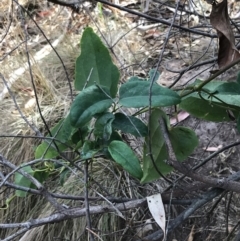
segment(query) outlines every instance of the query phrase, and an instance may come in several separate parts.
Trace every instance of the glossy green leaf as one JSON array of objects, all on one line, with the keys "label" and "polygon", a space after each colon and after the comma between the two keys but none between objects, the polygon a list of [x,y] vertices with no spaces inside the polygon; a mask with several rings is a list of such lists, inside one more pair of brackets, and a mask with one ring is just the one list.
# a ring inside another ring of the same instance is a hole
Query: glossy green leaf
[{"label": "glossy green leaf", "polygon": [[108,91],[105,87],[100,87],[93,85],[81,91],[74,101],[71,107],[70,111],[70,115],[71,125],[75,127],[82,128],[86,123],[90,121],[95,114],[101,113],[105,111],[111,106],[112,102],[112,101],[108,96],[109,92]]},{"label": "glossy green leaf", "polygon": [[109,139],[107,140],[102,139],[98,139],[98,144],[101,149],[101,151],[105,156],[106,158],[111,159],[111,156],[108,150],[108,148],[109,144],[113,141],[123,141],[122,137],[120,136],[118,132],[113,130],[111,135]]},{"label": "glossy green leaf", "polygon": [[[210,93],[211,93],[215,92],[216,88],[219,88],[217,87],[223,84],[223,82],[221,81],[212,81],[210,82],[205,85],[204,85],[203,89],[209,92]],[[188,85],[187,88],[181,91],[180,92],[181,95],[186,93],[187,92],[192,88],[192,89],[197,87],[203,83],[203,81],[198,79],[196,79],[195,82]],[[193,95],[194,96],[196,95],[192,94],[190,95],[188,95],[188,97]]]},{"label": "glossy green leaf", "polygon": [[70,115],[67,116],[67,117],[63,119],[62,125],[61,126],[61,121],[51,130],[51,134],[54,136],[56,136],[56,139],[60,140],[61,142],[65,143],[69,141],[71,136],[76,129],[77,128],[72,127],[70,121]]},{"label": "glossy green leaf", "polygon": [[116,113],[115,116],[115,118],[112,124],[112,125],[114,129],[120,130],[125,133],[129,133],[135,136],[140,137],[144,137],[147,135],[148,131],[147,126],[139,119],[133,116],[127,116],[121,113]]},{"label": "glossy green leaf", "polygon": [[223,83],[216,88],[213,93],[213,95],[211,99],[214,103],[222,103],[228,105],[235,106],[239,108],[240,106],[240,86],[238,83],[232,82],[228,82],[230,83]]},{"label": "glossy green leaf", "polygon": [[184,161],[194,150],[197,147],[198,143],[198,138],[195,133],[195,132],[188,128],[184,127],[174,127],[176,128],[172,128],[169,132],[169,138],[170,140],[177,159],[177,160],[182,161]]},{"label": "glossy green leaf", "polygon": [[154,158],[154,163],[156,164],[153,164],[153,162],[148,153],[147,155],[144,159],[143,172],[143,176],[141,180],[141,183],[144,184],[149,182],[154,181],[162,177],[161,176],[162,175],[166,175],[173,171],[174,169],[166,163],[167,161],[168,156],[166,146],[165,148],[165,144],[160,150],[160,151],[156,158]]},{"label": "glossy green leaf", "polygon": [[[59,153],[55,147],[52,146],[54,146],[53,142],[51,145],[51,143],[43,142],[37,148],[35,152],[35,158],[38,159],[42,158],[46,159],[50,159],[59,156]],[[60,151],[64,151],[66,148],[66,146],[64,145],[58,145],[58,147]]]},{"label": "glossy green leaf", "polygon": [[225,108],[219,105],[214,104],[213,102],[201,99],[197,97],[190,96],[190,97],[183,99],[181,103],[180,104],[180,108],[181,108],[189,113],[194,116],[205,120],[219,122],[225,121],[229,121],[230,119],[228,115],[226,107]]},{"label": "glossy green leaf", "polygon": [[81,46],[81,53],[76,62],[75,71],[75,88],[78,90],[83,90],[84,87],[88,87],[92,85],[98,84],[105,87],[109,90],[112,97],[116,97],[117,89],[119,78],[119,72],[117,68],[113,63],[110,55],[108,49],[104,45],[99,37],[95,34],[91,28],[86,28],[83,33],[80,46]]},{"label": "glossy green leaf", "polygon": [[137,76],[133,76],[129,78],[128,81],[128,82],[139,81],[146,81],[146,79],[141,78]]},{"label": "glossy green leaf", "polygon": [[[149,91],[151,83],[146,81],[131,81],[133,82],[128,82],[124,84],[120,87],[120,98],[119,103],[124,106],[127,107],[131,107],[136,108],[145,107],[149,106]],[[180,98],[178,94],[172,90],[161,86],[155,83],[154,83],[152,87],[151,95],[152,105],[154,107],[159,107],[175,105],[179,103],[180,103]]]},{"label": "glossy green leaf", "polygon": [[[212,121],[228,121],[232,119],[228,114],[230,110],[235,116],[239,112],[240,108],[240,86],[238,83],[232,82],[212,81],[203,87],[202,91],[198,93],[194,93],[182,99],[182,102],[180,103],[180,107],[196,117]],[[195,83],[195,87],[203,82],[198,80]]]},{"label": "glossy green leaf", "polygon": [[[146,183],[157,179],[160,178],[159,172],[163,175],[165,175],[174,169],[165,163],[165,162],[167,158],[167,152],[166,148],[164,144],[165,143],[162,132],[160,127],[159,122],[160,117],[167,118],[164,112],[158,109],[155,110],[151,112],[149,127],[150,129],[150,139],[148,135],[145,140],[143,156],[143,178],[141,179],[141,183]],[[151,144],[151,151],[153,159],[151,157],[149,154],[150,150],[149,148],[149,144]],[[154,160],[155,165],[153,164],[153,160]]]},{"label": "glossy green leaf", "polygon": [[240,84],[240,72],[238,72],[237,77],[237,83]]},{"label": "glossy green leaf", "polygon": [[[223,84],[223,83],[222,81],[214,80],[210,82],[203,86],[205,87],[202,87],[210,92],[215,92],[216,88],[217,88]],[[199,84],[197,85],[202,84],[203,81],[197,80],[197,82],[195,83]]]},{"label": "glossy green leaf", "polygon": [[117,131],[113,131],[109,140],[110,141],[109,144],[113,141],[115,140],[119,141],[123,141],[122,137],[120,135]]},{"label": "glossy green leaf", "polygon": [[81,143],[89,133],[90,130],[89,130],[88,126],[85,126],[82,128],[75,129],[77,130],[71,135],[71,139],[72,143],[78,145],[80,141]]},{"label": "glossy green leaf", "polygon": [[138,179],[141,179],[143,174],[142,171],[138,158],[136,156],[129,146],[125,143],[120,141],[112,141],[109,146],[108,148],[109,152],[114,160],[124,168],[129,174]]},{"label": "glossy green leaf", "polygon": [[60,185],[63,186],[65,182],[67,179],[67,178],[71,173],[69,169],[66,168],[61,172],[59,180],[60,181]]},{"label": "glossy green leaf", "polygon": [[114,116],[112,113],[107,112],[102,115],[96,120],[94,128],[94,133],[95,137],[98,137],[104,139],[105,141],[109,139],[112,133],[112,123],[115,117]]},{"label": "glossy green leaf", "polygon": [[149,73],[149,81],[154,81],[155,82],[159,79],[160,75],[159,71],[156,71],[156,68],[154,68],[150,70]]},{"label": "glossy green leaf", "polygon": [[237,129],[240,134],[240,112],[237,119]]},{"label": "glossy green leaf", "polygon": [[[160,172],[163,176],[169,173],[174,169],[166,163],[168,156],[164,138],[161,129],[159,122],[159,117],[167,118],[165,114],[160,110],[154,110],[151,115],[149,126],[151,136],[146,138],[144,147],[143,166],[143,171],[144,175],[140,182],[144,183],[149,182],[157,179],[161,177]],[[168,134],[175,154],[178,161],[182,161],[186,159],[194,150],[198,144],[198,139],[195,133],[191,130],[187,128],[183,127],[175,127],[168,130]],[[152,160],[149,154],[149,145],[151,145],[151,151],[152,155],[155,165],[154,165]]]},{"label": "glossy green leaf", "polygon": [[227,83],[223,83],[217,87],[214,91],[215,92],[217,92],[217,94],[224,94],[222,95],[227,94],[236,95],[240,95],[240,84],[239,84],[235,82],[225,82]]},{"label": "glossy green leaf", "polygon": [[[16,172],[14,176],[14,183],[17,185],[25,187],[30,188],[31,184],[31,181],[30,180],[19,173]],[[19,170],[22,170],[29,174],[33,176],[34,172],[30,166],[27,166],[23,167]],[[15,192],[16,196],[21,197],[25,197],[27,196],[27,192],[19,190],[16,190]]]},{"label": "glossy green leaf", "polygon": [[[50,131],[52,136],[56,139],[55,140],[54,144],[50,139],[44,141],[39,145],[35,151],[35,157],[36,159],[40,158],[44,158],[48,159],[56,157],[59,155],[59,151],[61,152],[67,149],[68,148],[66,144],[64,143],[68,143],[71,138],[72,133],[75,131],[75,128],[71,126],[69,117],[68,115],[65,119],[61,119]],[[48,138],[51,135],[47,135]]]},{"label": "glossy green leaf", "polygon": [[95,154],[100,150],[96,149],[98,148],[98,146],[97,142],[93,141],[85,141],[83,145],[83,147],[81,153],[81,158],[82,160],[89,159],[93,158]]},{"label": "glossy green leaf", "polygon": [[[39,181],[41,183],[42,183],[47,180],[47,177],[48,179],[50,173],[49,172],[49,171],[40,170],[36,170],[35,172],[34,170],[33,177]],[[31,188],[35,188],[35,185],[31,183]]]}]

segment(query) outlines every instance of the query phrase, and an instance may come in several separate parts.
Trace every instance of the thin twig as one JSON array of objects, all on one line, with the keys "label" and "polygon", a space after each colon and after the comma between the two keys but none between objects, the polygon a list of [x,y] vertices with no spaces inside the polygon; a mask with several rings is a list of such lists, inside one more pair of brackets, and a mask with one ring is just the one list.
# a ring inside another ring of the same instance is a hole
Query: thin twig
[{"label": "thin twig", "polygon": [[[91,218],[90,217],[89,207],[88,192],[88,184],[89,186],[88,179],[88,161],[86,161],[84,165],[84,173],[85,189],[85,204],[86,214],[87,226],[88,230],[92,230]],[[94,241],[94,236],[92,232],[89,232],[90,238],[91,241]]]},{"label": "thin twig", "polygon": [[231,203],[233,195],[233,192],[231,192],[227,203],[226,212],[226,236],[230,235],[229,234],[229,224],[228,226],[229,222],[229,215]]}]

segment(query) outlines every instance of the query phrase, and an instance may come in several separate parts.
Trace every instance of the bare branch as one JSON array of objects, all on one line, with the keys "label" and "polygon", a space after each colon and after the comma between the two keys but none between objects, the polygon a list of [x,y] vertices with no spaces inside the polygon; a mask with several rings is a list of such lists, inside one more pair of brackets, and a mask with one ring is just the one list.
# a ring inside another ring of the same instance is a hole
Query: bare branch
[{"label": "bare branch", "polygon": [[[4,229],[11,228],[22,228],[22,230],[19,230],[19,234],[16,236],[18,236],[31,229],[35,227],[41,226],[46,224],[59,222],[67,220],[74,218],[76,218],[87,215],[86,214],[86,208],[80,209],[82,208],[75,208],[71,209],[66,209],[64,213],[61,212],[53,214],[47,217],[38,219],[32,219],[22,223],[0,224],[0,228]],[[125,211],[131,209],[140,207],[146,204],[146,198],[127,202],[121,204],[117,204],[115,207],[119,210],[121,211]],[[91,215],[93,214],[97,214],[109,212],[115,212],[116,210],[112,206],[108,205],[99,205],[101,206],[97,206],[89,207],[89,211]],[[6,240],[10,240],[12,239],[8,239]]]}]

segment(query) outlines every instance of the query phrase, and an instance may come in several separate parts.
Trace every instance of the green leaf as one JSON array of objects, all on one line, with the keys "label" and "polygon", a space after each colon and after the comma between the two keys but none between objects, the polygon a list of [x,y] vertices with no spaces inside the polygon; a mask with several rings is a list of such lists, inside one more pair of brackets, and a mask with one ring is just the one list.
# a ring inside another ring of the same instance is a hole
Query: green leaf
[{"label": "green leaf", "polygon": [[110,137],[112,133],[112,123],[115,117],[114,116],[112,113],[107,112],[100,116],[95,123],[94,132],[95,137],[99,137],[105,140],[109,140]]},{"label": "green leaf", "polygon": [[[180,107],[196,117],[212,121],[227,121],[231,120],[228,114],[229,110],[236,116],[240,109],[240,86],[238,83],[230,82],[229,83],[218,81],[212,81],[204,86],[202,90],[198,93],[194,93],[182,99],[182,102],[180,103]],[[203,82],[198,80],[195,82],[197,86]]]},{"label": "green leaf", "polygon": [[182,101],[179,106],[181,108],[189,113],[194,116],[205,120],[219,122],[225,121],[229,121],[230,119],[227,112],[227,108],[219,105],[217,105],[210,101],[204,100],[194,96],[195,97],[191,96],[182,100]]},{"label": "green leaf", "polygon": [[[144,147],[143,166],[143,172],[144,174],[142,180],[141,178],[141,183],[149,182],[157,179],[161,177],[159,172],[163,175],[170,173],[174,169],[166,163],[168,156],[167,150],[165,144],[165,143],[159,122],[160,117],[166,118],[165,113],[160,110],[154,110],[151,115],[149,126],[151,135],[149,140],[147,136]],[[182,161],[186,159],[194,150],[198,144],[198,139],[195,133],[191,130],[187,128],[183,127],[177,127],[168,130],[169,138],[173,148],[175,154],[178,161]],[[149,154],[149,144],[151,144],[151,151],[155,165],[153,163],[151,158]],[[159,171],[160,172],[156,171],[156,166]]]},{"label": "green leaf", "polygon": [[113,159],[125,169],[129,174],[138,179],[141,179],[143,174],[142,171],[138,158],[136,156],[129,146],[125,143],[120,141],[112,141],[109,146],[108,149]]},{"label": "green leaf", "polygon": [[[50,143],[44,142],[40,144],[37,148],[35,152],[35,158],[38,159],[42,158],[49,159],[57,157],[59,154],[59,152],[52,146],[50,146],[49,147]],[[58,145],[58,147],[60,151],[64,151],[66,147],[65,145]],[[51,145],[55,145],[53,144],[51,144]]]},{"label": "green leaf", "polygon": [[135,117],[131,116],[127,116],[121,113],[116,113],[115,116],[115,118],[112,124],[113,128],[116,129],[120,130],[125,133],[129,133],[135,136],[140,137],[144,137],[147,135],[148,131],[147,126],[139,119]]},{"label": "green leaf", "polygon": [[174,127],[176,128],[172,128],[169,132],[169,138],[171,142],[174,152],[178,161],[184,161],[194,150],[197,147],[198,143],[198,138],[195,133],[195,132],[188,128],[184,127]]},{"label": "green leaf", "polygon": [[[145,107],[149,106],[149,91],[151,83],[150,82],[142,81],[131,81],[133,82],[128,82],[124,84],[120,87],[120,98],[119,103],[124,106],[127,107],[131,107],[136,108]],[[152,87],[151,95],[152,97],[152,107],[161,107],[175,105],[179,103],[180,103],[180,98],[178,94],[172,90],[161,86],[155,83],[154,83]]]},{"label": "green leaf", "polygon": [[64,120],[63,118],[62,127],[61,124],[61,120],[51,131],[51,133],[54,137],[56,134],[56,139],[60,140],[61,142],[65,143],[69,141],[71,136],[76,129],[77,128],[72,127],[70,121],[70,115],[68,115]]},{"label": "green leaf", "polygon": [[108,150],[108,148],[109,144],[113,141],[123,141],[123,140],[117,131],[112,131],[112,133],[109,139],[109,140],[98,139],[98,145],[100,146],[101,150],[101,151],[105,156],[106,158],[111,159],[111,156]]},{"label": "green leaf", "polygon": [[[55,137],[55,144],[50,140],[46,140],[43,142],[36,148],[35,153],[35,158],[38,159],[43,157],[43,158],[50,159],[58,156],[59,155],[59,151],[61,152],[67,149],[67,145],[64,145],[64,143],[68,143],[72,134],[76,129],[70,125],[70,119],[69,114],[65,119],[61,119],[50,131],[52,136]],[[51,135],[47,135],[48,138]],[[43,156],[45,153],[44,158]]]},{"label": "green leaf", "polygon": [[240,134],[240,112],[237,119],[237,129]]},{"label": "green leaf", "polygon": [[155,165],[154,165],[152,160],[149,155],[149,151],[147,154],[146,148],[143,161],[143,176],[141,180],[141,182],[142,184],[150,182],[158,179],[162,177],[161,176],[159,173],[159,172],[164,176],[170,173],[173,169],[173,168],[166,163],[168,155],[167,152],[165,145],[163,146],[162,146],[157,156],[153,155],[153,158]]},{"label": "green leaf", "polygon": [[[167,158],[167,152],[166,148],[164,144],[165,143],[162,132],[160,127],[159,122],[160,117],[164,117],[164,119],[167,118],[164,112],[158,109],[155,110],[151,112],[149,127],[150,129],[150,140],[148,135],[147,137],[146,137],[144,146],[143,161],[143,176],[141,180],[141,183],[146,183],[157,179],[160,178],[159,171],[160,171],[162,175],[166,175],[167,174],[173,170],[173,168],[166,164],[165,161]],[[155,165],[153,163],[151,158],[149,154],[150,150],[149,149],[149,141],[151,144],[151,151],[152,155]],[[158,171],[156,169],[155,166],[157,167]]]},{"label": "green leaf", "polygon": [[238,72],[237,77],[237,83],[240,84],[240,72]]},{"label": "green leaf", "polygon": [[63,186],[67,178],[70,174],[71,173],[69,169],[66,168],[61,172],[59,180],[60,181],[60,185]]},{"label": "green leaf", "polygon": [[128,81],[128,82],[141,81],[146,81],[146,79],[141,78],[137,76],[133,76],[129,78]]},{"label": "green leaf", "polygon": [[79,143],[79,142],[83,141],[87,135],[88,135],[90,130],[89,130],[88,126],[85,126],[82,128],[75,129],[77,130],[72,134],[71,139],[72,143],[76,144],[77,146]]},{"label": "green leaf", "polygon": [[[221,81],[212,81],[210,82],[203,86],[205,87],[202,87],[210,92],[214,92],[216,89],[217,88],[224,83]],[[196,82],[198,85],[203,83],[203,81],[197,80]]]},{"label": "green leaf", "polygon": [[[41,183],[42,183],[47,180],[47,179],[49,176],[49,171],[40,170],[36,170],[35,172],[34,170],[33,177],[39,181]],[[35,188],[35,185],[31,183],[31,188]]]},{"label": "green leaf", "polygon": [[82,36],[81,43],[81,53],[76,62],[75,71],[75,87],[77,90],[81,90],[85,87],[88,87],[92,85],[97,84],[107,87],[110,91],[111,97],[115,97],[117,92],[117,88],[119,79],[119,72],[117,68],[113,63],[110,56],[108,49],[104,45],[100,39],[93,31],[91,28],[86,28]]},{"label": "green leaf", "polygon": [[[156,68],[154,68],[150,70],[149,73],[149,81],[154,81],[155,82],[159,79],[160,73],[157,71],[156,70]],[[154,73],[156,72],[156,74]],[[155,78],[154,75],[155,74]],[[153,78],[154,77],[154,80]]]},{"label": "green leaf", "polygon": [[88,141],[88,140],[84,142],[83,147],[81,153],[81,158],[82,160],[89,159],[93,158],[95,154],[100,150],[96,149],[97,147],[97,142],[93,141]]},{"label": "green leaf", "polygon": [[109,140],[109,145],[112,141],[116,140],[119,141],[123,141],[122,137],[121,137],[117,131],[113,131]]},{"label": "green leaf", "polygon": [[218,86],[214,91],[215,92],[217,92],[217,94],[225,94],[236,95],[240,95],[240,84],[239,84],[235,82],[230,82],[228,83],[224,83]]},{"label": "green leaf", "polygon": [[[223,82],[221,81],[212,81],[210,82],[205,85],[204,85],[203,89],[204,89],[210,92],[211,93],[213,93],[217,87],[223,84]],[[188,85],[187,88],[181,91],[180,92],[181,96],[182,95],[189,91],[189,89],[190,89],[196,88],[203,83],[203,81],[198,79],[196,79],[195,82]],[[192,95],[188,95],[188,97],[193,95],[191,94]]]},{"label": "green leaf", "polygon": [[75,127],[82,128],[86,123],[90,121],[95,114],[101,113],[105,111],[111,106],[112,102],[112,100],[106,95],[109,93],[107,89],[105,87],[91,86],[82,91],[76,98],[73,103],[70,110],[70,115],[71,125]]},{"label": "green leaf", "polygon": [[[17,185],[25,187],[30,188],[31,184],[31,181],[30,180],[19,173],[16,172],[14,178],[14,183]],[[29,174],[33,176],[34,172],[30,166],[27,166],[23,167],[19,170],[22,170]],[[21,197],[25,197],[27,196],[27,192],[19,190],[16,190],[15,192],[16,196]]]},{"label": "green leaf", "polygon": [[235,106],[239,108],[240,106],[240,86],[238,83],[232,82],[228,82],[230,83],[224,83],[220,85],[214,90],[213,95],[211,99],[214,103],[223,103],[227,105]]}]

